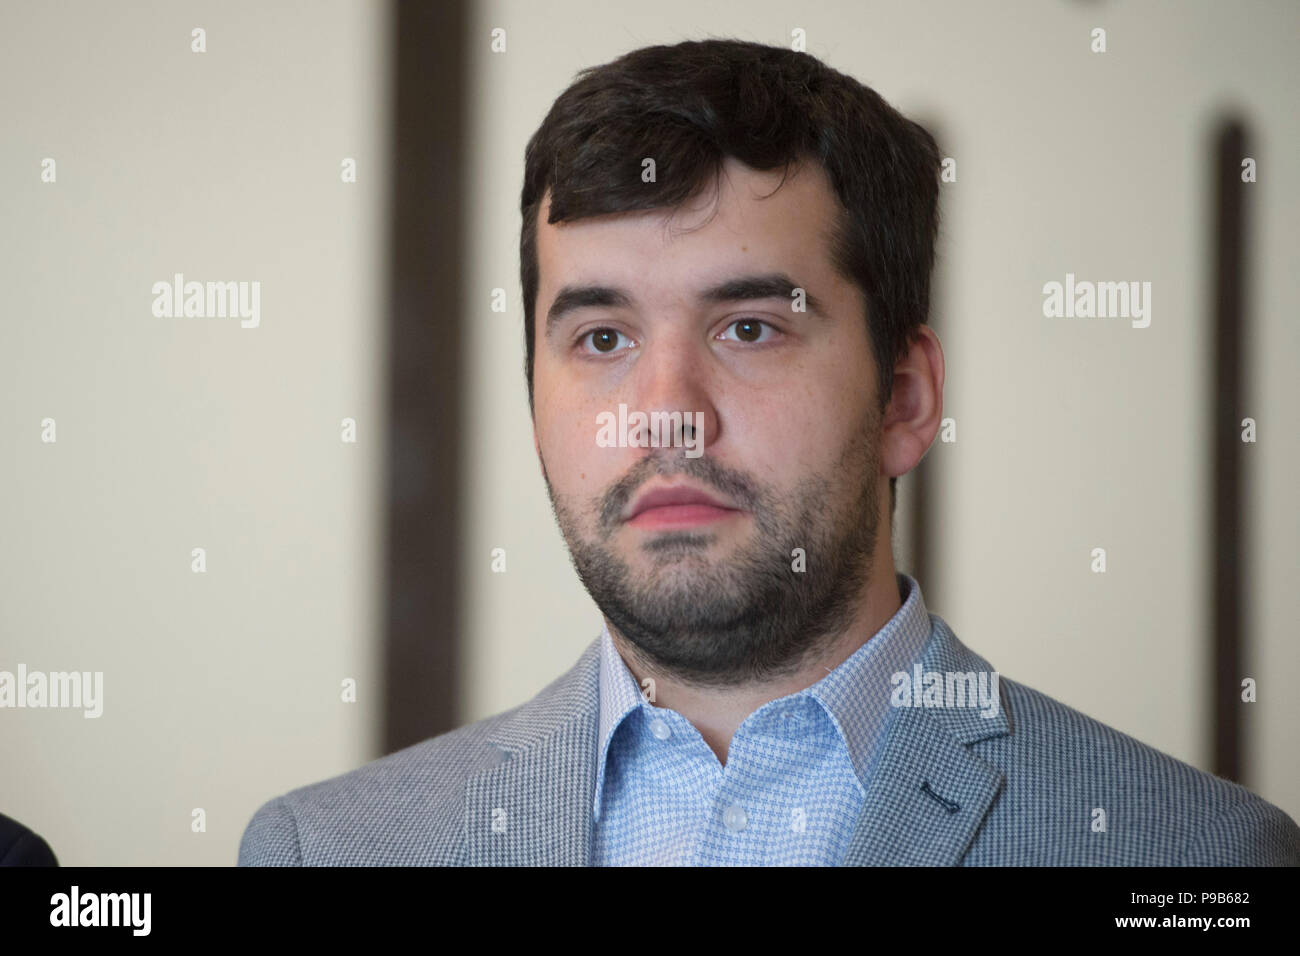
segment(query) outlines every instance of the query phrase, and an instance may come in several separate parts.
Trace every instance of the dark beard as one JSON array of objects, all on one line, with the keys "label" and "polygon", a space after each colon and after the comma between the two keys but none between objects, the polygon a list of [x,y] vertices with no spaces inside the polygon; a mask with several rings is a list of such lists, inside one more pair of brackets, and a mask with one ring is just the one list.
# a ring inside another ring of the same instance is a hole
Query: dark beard
[{"label": "dark beard", "polygon": [[[877,464],[869,430],[845,453],[838,465],[842,482],[857,482],[863,492],[839,513],[827,510],[832,483],[823,475],[809,476],[789,499],[779,499],[711,459],[648,455],[597,501],[597,540],[582,540],[574,514],[556,499],[547,477],[547,490],[577,573],[598,607],[633,649],[633,656],[653,671],[699,686],[723,687],[787,677],[824,650],[851,624],[859,593],[869,578],[878,525]],[[755,529],[750,543],[726,564],[713,564],[704,556],[715,535],[708,531],[667,531],[648,536],[642,550],[655,561],[653,579],[635,583],[629,566],[607,547],[632,494],[653,474],[683,474],[721,493],[754,517]],[[801,573],[792,569],[796,547],[806,552],[806,569]]]}]

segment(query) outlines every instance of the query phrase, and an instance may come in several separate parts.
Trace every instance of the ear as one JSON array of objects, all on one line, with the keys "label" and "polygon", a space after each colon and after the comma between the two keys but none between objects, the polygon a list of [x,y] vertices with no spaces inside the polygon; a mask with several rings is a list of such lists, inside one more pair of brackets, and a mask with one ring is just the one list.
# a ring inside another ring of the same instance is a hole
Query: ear
[{"label": "ear", "polygon": [[895,367],[893,392],[882,421],[882,457],[883,473],[891,477],[902,476],[918,465],[938,433],[942,418],[942,395],[946,372],[942,350],[938,337],[929,326],[923,324],[906,354]]}]

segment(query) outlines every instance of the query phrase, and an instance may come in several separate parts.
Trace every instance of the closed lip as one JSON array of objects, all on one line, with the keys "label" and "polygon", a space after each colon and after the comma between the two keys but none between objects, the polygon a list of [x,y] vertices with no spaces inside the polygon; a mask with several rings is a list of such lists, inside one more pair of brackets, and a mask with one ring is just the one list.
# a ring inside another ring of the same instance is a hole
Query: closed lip
[{"label": "closed lip", "polygon": [[678,505],[704,505],[729,510],[736,510],[726,503],[700,490],[685,486],[657,488],[645,492],[636,499],[625,520],[630,520],[649,509]]}]

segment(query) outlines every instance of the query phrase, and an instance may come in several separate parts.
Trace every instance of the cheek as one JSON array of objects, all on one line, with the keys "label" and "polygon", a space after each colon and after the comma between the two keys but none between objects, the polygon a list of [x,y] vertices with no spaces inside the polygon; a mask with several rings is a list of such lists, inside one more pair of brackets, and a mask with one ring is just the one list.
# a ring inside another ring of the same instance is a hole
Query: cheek
[{"label": "cheek", "polygon": [[565,405],[548,401],[544,408],[539,407],[537,419],[539,441],[550,481],[555,490],[564,494],[587,497],[598,492],[612,477],[619,464],[618,455],[626,454],[625,450],[600,447],[596,442],[598,408],[574,404]]},{"label": "cheek", "polygon": [[849,448],[861,445],[863,424],[868,410],[860,384],[853,384],[832,365],[815,375],[792,376],[779,392],[755,393],[742,402],[732,404],[727,419],[732,440],[728,449],[756,478],[776,487],[793,488],[812,474],[833,475]]},{"label": "cheek", "polygon": [[596,417],[603,407],[585,395],[556,368],[550,367],[549,358],[539,355],[534,370],[534,405],[538,436],[549,472],[568,472],[575,460],[588,461],[598,449],[595,442],[597,430]]}]

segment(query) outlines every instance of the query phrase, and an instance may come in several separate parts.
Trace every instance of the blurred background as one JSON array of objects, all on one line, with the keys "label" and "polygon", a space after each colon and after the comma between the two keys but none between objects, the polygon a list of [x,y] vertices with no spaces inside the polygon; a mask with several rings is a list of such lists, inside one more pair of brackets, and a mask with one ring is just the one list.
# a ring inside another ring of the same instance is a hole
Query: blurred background
[{"label": "blurred background", "polygon": [[[576,72],[641,46],[718,36],[789,46],[801,30],[809,53],[862,81],[933,132],[958,174],[944,189],[933,320],[948,360],[944,407],[957,432],[899,484],[896,562],[920,580],[928,606],[997,669],[1182,760],[1238,780],[1300,818],[1298,575],[1300,427],[1296,57],[1300,7],[1291,2],[678,2],[60,2],[9,0],[0,7],[0,436],[0,670],[103,672],[103,710],[0,708],[0,810],[42,834],[65,865],[232,865],[248,818],[269,798],[524,701],[569,668],[600,631],[600,617],[572,570],[535,460],[524,378],[518,251],[524,144]],[[1044,318],[1042,285],[1070,274],[1081,280],[1151,282],[1151,321]],[[157,316],[153,285],[183,281],[259,283],[259,320]],[[1240,702],[1242,679],[1257,681],[1257,701]],[[1242,418],[1256,421],[1257,442],[1240,441]],[[1244,157],[1255,160],[1257,182],[1240,183]],[[1106,549],[1106,573],[1093,571],[1093,548]]]}]

